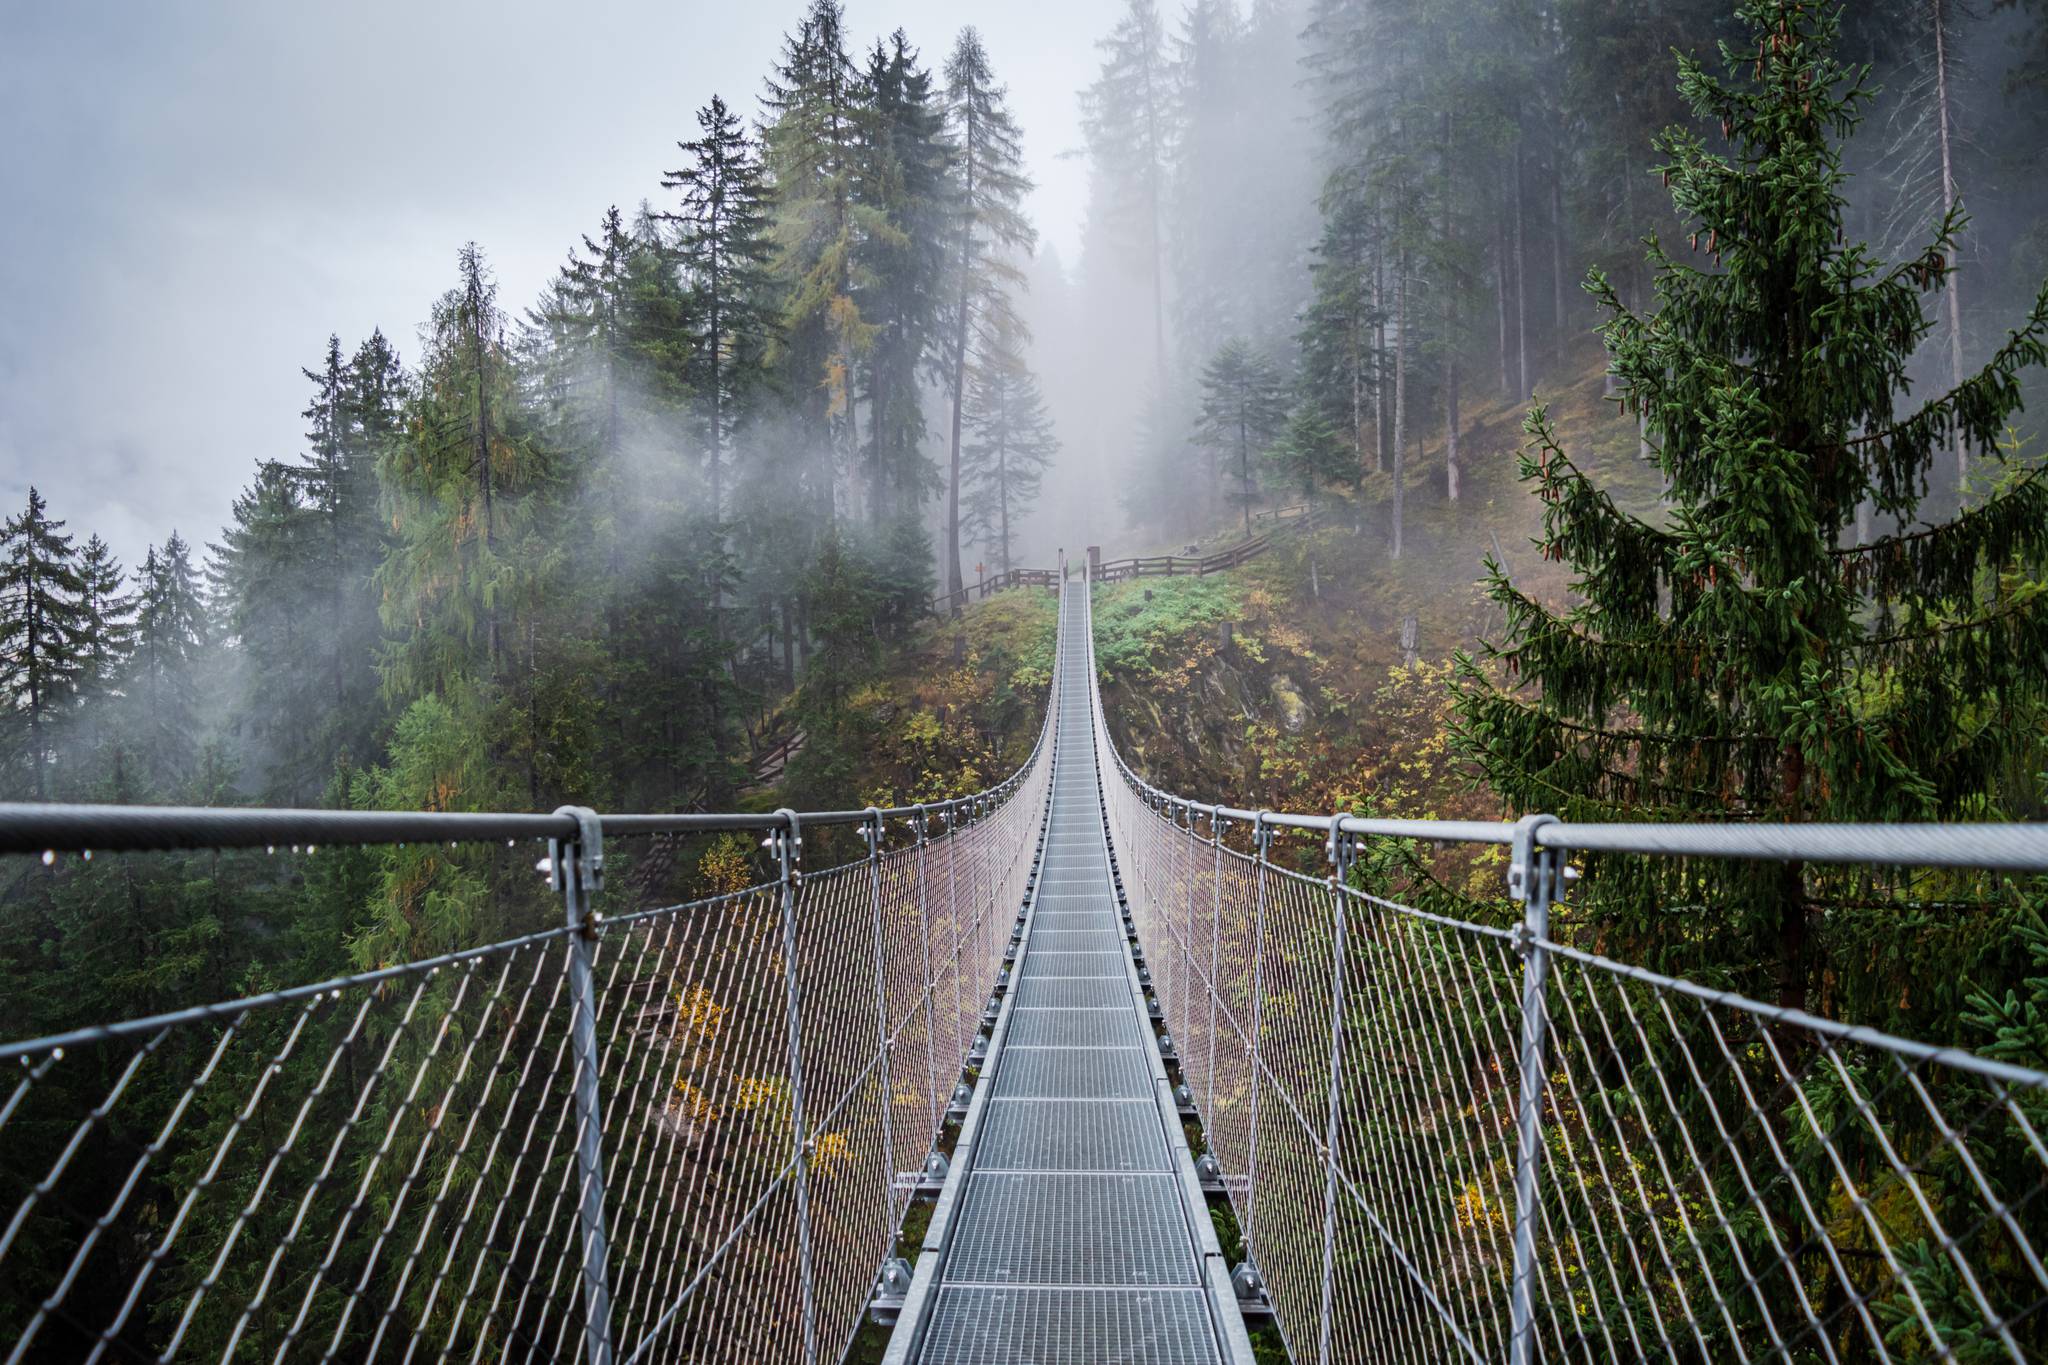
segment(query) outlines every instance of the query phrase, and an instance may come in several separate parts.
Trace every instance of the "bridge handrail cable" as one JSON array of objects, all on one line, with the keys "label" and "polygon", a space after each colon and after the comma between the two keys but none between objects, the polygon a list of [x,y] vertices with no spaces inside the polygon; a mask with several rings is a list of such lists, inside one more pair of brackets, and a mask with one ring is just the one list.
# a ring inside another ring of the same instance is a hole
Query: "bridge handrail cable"
[{"label": "bridge handrail cable", "polygon": [[[1173,795],[1138,776],[1114,744],[1092,668],[1098,746],[1118,775],[1104,782],[1111,827],[1161,1010],[1174,1027],[1188,1100],[1197,1108],[1257,1274],[1296,1362],[1366,1359],[2038,1360],[2048,1347],[2048,1071],[1860,1027],[1614,960],[1552,933],[1549,913],[1573,882],[1568,853],[2048,872],[2048,825],[1570,824],[1542,815],[1501,823],[1278,813]],[[1353,884],[1361,843],[1376,838],[1506,847],[1515,922],[1506,929],[1420,909]],[[1319,836],[1326,875],[1310,876],[1276,859],[1274,841],[1288,833]]]},{"label": "bridge handrail cable", "polygon": [[[1028,759],[1001,783],[967,796],[918,805],[804,813],[499,814],[0,805],[0,853],[44,856],[224,848],[307,855],[325,847],[392,845],[392,888],[407,916],[429,916],[437,893],[520,905],[516,861],[473,851],[468,878],[449,846],[547,841],[540,869],[563,907],[558,927],[286,988],[0,1045],[0,1088],[0,1361],[138,1353],[154,1358],[418,1358],[838,1360],[878,1291],[886,1298],[896,1236],[986,1015],[1029,878],[1057,740],[1057,668],[1043,723]],[[761,834],[774,878],[688,903],[606,910],[606,860],[631,836]],[[853,827],[866,855],[816,871],[805,866],[805,835]]]}]

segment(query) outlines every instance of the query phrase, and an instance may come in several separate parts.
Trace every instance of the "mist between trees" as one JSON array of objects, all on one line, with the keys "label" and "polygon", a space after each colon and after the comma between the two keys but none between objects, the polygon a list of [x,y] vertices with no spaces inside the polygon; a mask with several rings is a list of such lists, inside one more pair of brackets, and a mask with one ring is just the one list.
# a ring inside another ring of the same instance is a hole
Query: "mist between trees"
[{"label": "mist between trees", "polygon": [[[538,300],[500,299],[485,245],[464,244],[408,355],[388,333],[311,345],[304,452],[258,462],[218,539],[201,547],[174,532],[131,571],[37,496],[8,524],[4,612],[5,795],[37,798],[493,806],[731,806],[754,743],[827,712],[943,589],[1089,543],[1183,541],[1246,532],[1253,502],[1307,499],[1393,561],[1412,543],[1407,507],[1464,500],[1474,462],[1512,457],[1460,444],[1464,413],[1598,373],[1602,305],[1659,316],[1657,237],[1685,268],[1726,269],[1724,244],[1697,235],[1700,206],[1666,185],[1675,152],[1652,137],[1677,124],[1725,156],[1740,145],[1681,92],[1673,54],[1753,47],[1757,18],[1718,0],[1639,6],[1580,0],[1127,2],[1076,73],[1085,147],[1091,191],[1077,259],[1060,261],[1023,214],[1025,131],[1009,113],[1001,63],[970,27],[930,48],[901,31],[858,39],[841,5],[818,0],[797,16],[759,91],[711,92],[637,206],[604,208]],[[1962,383],[2024,318],[2048,255],[2048,190],[2037,174],[2048,85],[2038,6],[1882,0],[1848,8],[1834,51],[1873,91],[1845,148],[1836,229],[1888,259],[1941,258],[1913,303],[1928,313],[1887,382]],[[1945,515],[1967,499],[1964,471],[1993,453],[1982,421],[1944,429],[1945,456],[1902,478]],[[1922,504],[1867,481],[1843,494],[1849,540],[1908,530]],[[1635,405],[1646,460],[1683,426],[1660,415],[1647,376],[1615,363],[1609,387]],[[1454,587],[1468,589],[1486,542],[1476,526]],[[2009,397],[2039,380],[2015,363]]]},{"label": "mist between trees", "polygon": [[[781,795],[818,783],[845,804],[869,756],[838,722],[943,587],[1085,545],[1240,536],[1263,498],[1312,504],[1298,537],[1412,595],[1484,592],[1497,610],[1494,637],[1425,676],[1456,689],[1427,745],[1456,756],[1503,810],[1548,809],[1572,819],[2039,820],[2048,806],[2048,492],[2023,412],[2048,360],[2048,185],[2039,174],[2048,100],[2042,5],[1882,0],[1841,10],[1797,0],[1336,0],[1125,4],[1079,79],[1092,195],[1074,262],[1038,249],[1000,60],[966,29],[938,56],[899,31],[862,46],[833,0],[815,0],[784,41],[759,99],[710,96],[634,208],[604,207],[539,299],[502,300],[483,245],[464,244],[408,355],[388,334],[309,341],[305,450],[258,463],[214,542],[171,533],[131,568],[33,491],[0,536],[0,797],[67,800],[312,803],[398,809],[722,809],[773,798],[746,790],[754,749],[804,730]],[[413,847],[282,857],[201,854],[23,866],[0,891],[0,1032],[25,1037],[430,955],[555,922],[526,850]],[[1591,860],[1554,932],[1615,957],[2031,1066],[2048,1065],[2048,937],[2038,879]],[[749,843],[630,850],[616,882],[644,901],[742,888],[759,873]],[[1541,400],[1603,375],[1646,506],[1619,503]],[[1518,562],[1563,566],[1539,584],[1489,562],[1483,460],[1529,485]],[[1383,849],[1363,871],[1468,915],[1497,914]],[[1462,440],[1470,410],[1528,407],[1522,453]],[[1020,712],[1048,678],[1042,658],[983,691]],[[868,707],[931,753],[939,718]],[[1344,773],[1321,793],[1370,809]],[[1016,758],[987,742],[985,778]]]}]

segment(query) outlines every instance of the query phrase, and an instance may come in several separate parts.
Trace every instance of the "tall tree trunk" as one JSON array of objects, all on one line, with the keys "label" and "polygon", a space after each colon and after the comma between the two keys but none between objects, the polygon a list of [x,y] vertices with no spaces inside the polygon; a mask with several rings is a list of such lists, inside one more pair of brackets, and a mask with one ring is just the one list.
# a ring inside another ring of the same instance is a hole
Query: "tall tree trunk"
[{"label": "tall tree trunk", "polygon": [[1308,552],[1312,601],[1320,599],[1319,568],[1316,549],[1314,520],[1316,485],[1312,477],[1305,482],[1304,493],[1305,498],[1304,539]]},{"label": "tall tree trunk", "polygon": [[[1383,292],[1383,255],[1381,247],[1376,245],[1373,252],[1372,301],[1374,340],[1371,359],[1373,370],[1372,398],[1374,429],[1373,472],[1383,472],[1386,464],[1387,440],[1387,416],[1384,398],[1385,360],[1387,345],[1387,331]],[[1377,236],[1377,217],[1374,228]]]},{"label": "tall tree trunk", "polygon": [[781,625],[783,662],[786,688],[793,691],[796,684],[795,648],[792,605],[790,599],[786,596],[781,599]]},{"label": "tall tree trunk", "polygon": [[999,438],[996,452],[998,485],[1000,550],[1001,554],[1000,572],[1007,574],[1012,565],[1010,519],[1009,513],[1010,499],[1007,471],[1007,458],[1006,439]]},{"label": "tall tree trunk", "polygon": [[[489,446],[490,415],[488,397],[487,355],[480,316],[472,319],[472,342],[477,388],[476,459],[483,516],[483,543],[486,561],[490,559],[494,540],[494,498]],[[499,623],[495,592],[486,593],[487,655],[494,668],[500,656]]]},{"label": "tall tree trunk", "polygon": [[1509,337],[1509,313],[1507,300],[1511,262],[1507,241],[1508,206],[1505,197],[1496,197],[1493,240],[1495,267],[1494,273],[1497,320],[1497,352],[1499,364],[1500,391],[1504,398],[1515,398],[1511,370],[1511,355]]},{"label": "tall tree trunk", "polygon": [[885,458],[884,441],[885,415],[887,411],[885,346],[877,345],[870,369],[870,398],[872,449],[869,492],[869,517],[873,526],[880,527],[886,519],[885,494]]},{"label": "tall tree trunk", "polygon": [[[1446,431],[1446,471],[1448,500],[1455,502],[1459,500],[1462,473],[1459,446],[1460,425],[1458,353],[1454,347],[1447,351],[1445,383]],[[1448,309],[1452,316],[1448,320],[1451,325],[1455,325],[1455,304]]]},{"label": "tall tree trunk", "polygon": [[[969,307],[966,288],[963,284],[956,316],[954,346],[947,499],[947,586],[950,593],[959,594],[964,586],[961,561],[960,525],[961,462],[965,367]],[[959,610],[956,596],[955,613]]]},{"label": "tall tree trunk", "polygon": [[1151,286],[1153,309],[1155,360],[1155,375],[1158,397],[1163,402],[1166,397],[1168,369],[1164,315],[1164,241],[1160,154],[1162,141],[1159,125],[1158,100],[1152,85],[1151,62],[1148,58],[1146,65],[1145,98],[1148,163],[1146,167]]},{"label": "tall tree trunk", "polygon": [[35,794],[38,802],[46,798],[46,784],[41,726],[43,708],[41,683],[42,665],[37,656],[37,649],[42,637],[40,590],[35,571],[35,547],[32,528],[26,544],[27,566],[23,577],[26,614],[26,634],[23,651],[23,663],[28,689],[28,707],[29,752],[34,772]]},{"label": "tall tree trunk", "polygon": [[[710,258],[710,292],[708,302],[709,378],[711,413],[708,451],[710,502],[713,532],[714,556],[711,589],[711,616],[714,641],[723,640],[722,590],[723,586],[722,562],[726,548],[722,479],[723,396],[722,349],[723,340],[721,283],[717,248],[714,241]],[[734,661],[728,653],[726,660],[728,676],[734,672]]]},{"label": "tall tree trunk", "polygon": [[[1944,214],[1956,202],[1957,194],[1952,155],[1952,127],[1946,37],[1948,0],[1930,0],[1935,43],[1937,119]],[[1963,337],[1960,299],[1954,272],[1958,263],[1952,260],[1946,282],[1946,305],[1949,327],[1949,352],[1952,388],[1963,384]],[[1968,471],[1969,455],[1959,429],[1954,436],[1954,451],[1959,484]]]},{"label": "tall tree trunk", "polygon": [[1244,533],[1248,540],[1251,535],[1251,523],[1250,512],[1251,492],[1248,463],[1248,449],[1249,443],[1248,428],[1244,408],[1244,400],[1241,394],[1239,407],[1238,438],[1240,461],[1240,495],[1242,506]]},{"label": "tall tree trunk", "polygon": [[721,287],[718,275],[719,264],[715,245],[710,259],[711,287],[708,301],[709,381],[711,415],[708,450],[710,505],[714,522],[722,523],[723,514],[722,463],[723,438],[722,349],[723,340]]},{"label": "tall tree trunk", "polygon": [[1441,284],[1444,300],[1445,344],[1445,463],[1447,498],[1454,503],[1460,496],[1459,433],[1459,359],[1457,299],[1458,284],[1448,263],[1456,258],[1452,207],[1454,184],[1454,126],[1452,116],[1447,110],[1442,117],[1443,141],[1442,238],[1446,263]]},{"label": "tall tree trunk", "polygon": [[1408,257],[1405,243],[1397,248],[1395,342],[1395,392],[1393,408],[1392,490],[1390,558],[1399,559],[1402,553],[1406,425]]},{"label": "tall tree trunk", "polygon": [[1549,200],[1550,228],[1553,280],[1553,326],[1556,344],[1561,348],[1565,343],[1566,312],[1567,306],[1565,275],[1564,219],[1561,195],[1562,154],[1560,148],[1554,155]]},{"label": "tall tree trunk", "polygon": [[1348,360],[1350,372],[1350,409],[1354,454],[1354,466],[1358,473],[1356,477],[1363,478],[1366,460],[1366,433],[1364,424],[1363,341],[1363,324],[1354,307],[1347,331]]},{"label": "tall tree trunk", "polygon": [[961,558],[960,529],[961,456],[964,398],[970,315],[971,284],[974,261],[974,234],[976,178],[979,144],[973,106],[969,101],[962,139],[963,194],[959,292],[956,310],[952,353],[951,396],[952,401],[947,492],[947,591],[953,595],[953,613],[957,615],[964,585]]},{"label": "tall tree trunk", "polygon": [[1513,242],[1515,285],[1515,324],[1517,363],[1516,368],[1517,388],[1514,396],[1518,401],[1530,397],[1531,393],[1528,359],[1526,304],[1526,264],[1523,198],[1523,150],[1521,137],[1518,132],[1515,145],[1512,180],[1510,186],[1513,209]]}]

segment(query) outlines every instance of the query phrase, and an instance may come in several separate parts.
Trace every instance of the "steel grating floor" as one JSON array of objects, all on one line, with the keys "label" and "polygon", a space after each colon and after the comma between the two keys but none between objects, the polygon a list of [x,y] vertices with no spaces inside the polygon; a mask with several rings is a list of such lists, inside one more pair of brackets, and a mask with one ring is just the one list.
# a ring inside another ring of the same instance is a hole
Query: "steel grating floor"
[{"label": "steel grating floor", "polygon": [[1199,1285],[1202,1263],[1166,1131],[1147,1023],[1139,1007],[1101,823],[1085,649],[1072,637],[1086,618],[1066,609],[1060,629],[1067,636],[1050,817],[1029,930],[1017,966],[1006,1026],[987,1066],[992,1082],[961,1184],[959,1213],[949,1234],[918,1358],[933,1365],[1044,1365],[1096,1362],[1136,1365],[1205,1365],[1222,1359],[1208,1298]]},{"label": "steel grating floor", "polygon": [[1168,1154],[1157,1120],[1156,1106],[1149,1100],[1013,1100],[994,1100],[976,1158],[977,1170],[1168,1171]]},{"label": "steel grating floor", "polygon": [[958,1365],[1204,1365],[1217,1360],[1205,1303],[1200,1290],[1093,1290],[943,1286],[939,1293],[923,1359]]}]

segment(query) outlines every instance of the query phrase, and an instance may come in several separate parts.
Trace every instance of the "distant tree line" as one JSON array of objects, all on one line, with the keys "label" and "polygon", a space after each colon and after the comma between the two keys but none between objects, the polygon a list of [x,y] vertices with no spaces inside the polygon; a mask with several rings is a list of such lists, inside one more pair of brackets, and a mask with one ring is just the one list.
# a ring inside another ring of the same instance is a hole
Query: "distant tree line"
[{"label": "distant tree line", "polygon": [[[352,349],[333,337],[310,369],[304,452],[258,463],[217,544],[201,548],[173,533],[130,574],[97,536],[79,545],[36,492],[6,525],[0,607],[0,795],[44,799],[346,801],[398,738],[445,726],[483,756],[468,776],[402,794],[409,805],[729,804],[743,776],[747,734],[827,646],[866,653],[919,614],[934,591],[934,558],[954,586],[969,547],[1006,566],[1055,443],[1015,303],[1035,234],[1022,212],[1021,136],[982,39],[969,27],[936,70],[901,30],[857,50],[836,0],[813,0],[772,65],[757,123],[714,96],[646,203],[606,211],[530,308],[506,305],[482,247],[466,244],[407,364],[381,331]],[[852,594],[869,607],[852,642],[824,641],[822,603]]]},{"label": "distant tree line", "polygon": [[[1690,117],[1672,75],[1673,51],[1711,58],[1719,41],[1741,39],[1744,24],[1729,0],[1615,6],[1605,0],[1246,0],[1193,0],[1181,7],[1126,0],[1082,103],[1094,190],[1078,274],[1094,384],[1126,390],[1110,439],[1140,444],[1125,503],[1137,524],[1178,532],[1215,524],[1265,485],[1296,487],[1277,446],[1283,423],[1259,427],[1251,461],[1209,419],[1224,390],[1215,362],[1315,409],[1351,452],[1339,478],[1370,506],[1390,557],[1403,550],[1403,490],[1459,502],[1469,485],[1471,406],[1523,399],[1590,358],[1583,343],[1598,319],[1580,284],[1588,267],[1601,268],[1630,306],[1651,307],[1654,275],[1638,248],[1648,232],[1679,238],[1684,221],[1658,183],[1652,135]],[[2048,259],[2048,192],[2032,172],[2048,107],[2048,59],[2039,4],[1874,0],[1845,7],[1841,56],[1872,73],[1866,128],[1844,167],[1854,178],[1843,229],[1893,256],[1916,248],[1958,198],[1973,209],[1973,225],[1914,366],[1927,382],[1960,383],[2019,320]],[[1956,446],[1933,476],[1948,507],[1969,454]],[[1425,443],[1436,466],[1424,479],[1415,464]]]}]

